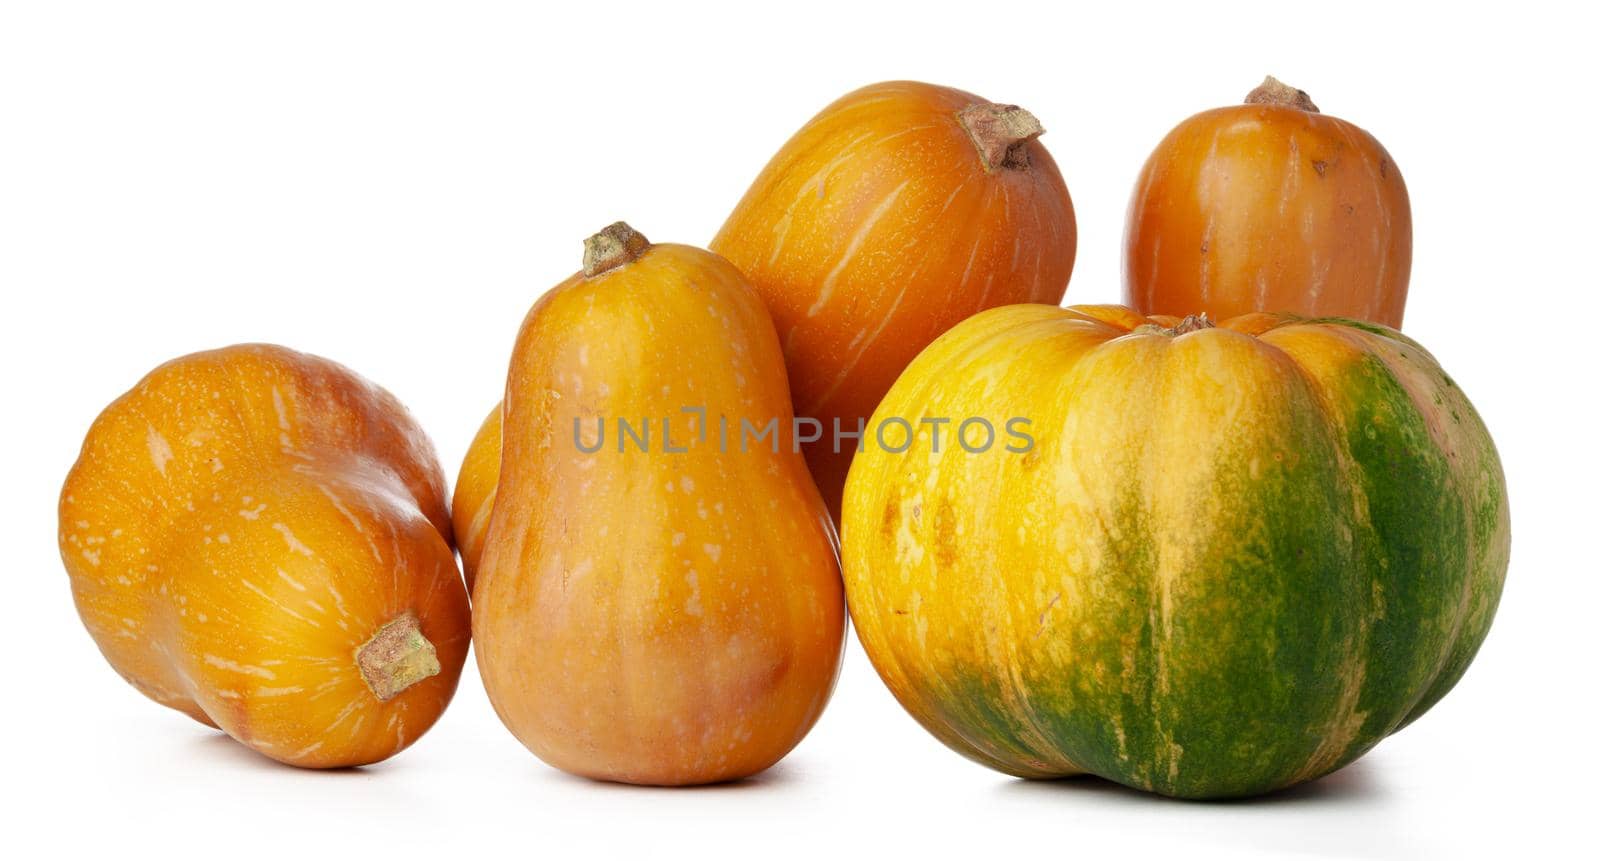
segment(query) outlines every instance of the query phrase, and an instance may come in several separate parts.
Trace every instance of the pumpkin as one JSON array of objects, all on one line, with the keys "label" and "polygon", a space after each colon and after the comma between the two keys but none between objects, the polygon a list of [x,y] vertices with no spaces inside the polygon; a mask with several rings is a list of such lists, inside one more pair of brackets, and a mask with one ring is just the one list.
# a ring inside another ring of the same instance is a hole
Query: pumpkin
[{"label": "pumpkin", "polygon": [[468,589],[472,588],[493,504],[500,466],[502,418],[501,404],[497,404],[485,419],[472,440],[459,472],[451,507],[453,529]]},{"label": "pumpkin", "polygon": [[709,246],[746,274],[769,308],[782,343],[797,414],[818,419],[825,433],[803,449],[824,497],[835,516],[855,442],[836,433],[855,433],[908,362],[934,338],[961,320],[985,308],[1019,302],[1059,303],[1067,286],[1076,253],[1076,226],[1069,192],[1053,159],[1037,138],[1044,130],[1032,113],[947,87],[904,81],[865,86],[832,103],[795,134],[766,165]]},{"label": "pumpkin", "polygon": [[932,424],[919,424],[907,450],[904,424],[858,455],[847,484],[841,540],[851,615],[872,663],[903,706],[937,738],[968,757],[1009,774],[1037,779],[1089,772],[1140,789],[1191,799],[1251,795],[1309,780],[1341,767],[1429,709],[1458,681],[1486,635],[1501,591],[1510,549],[1506,488],[1494,445],[1468,400],[1425,349],[1391,329],[1364,323],[1254,313],[1214,325],[1201,318],[1143,317],[1126,308],[1019,305],[978,314],[939,339],[906,370],[873,417],[983,418],[1001,431],[993,446],[979,424],[934,451]]},{"label": "pumpkin", "polygon": [[433,724],[451,699],[467,651],[470,627],[466,595],[453,559],[442,475],[429,441],[393,396],[334,362],[271,345],[242,345],[183,357],[161,365],[104,410],[94,422],[59,497],[60,549],[82,620],[112,667],[138,690],[276,760],[304,767],[354,766],[383,760],[411,744]]},{"label": "pumpkin", "polygon": [[[588,240],[584,270],[551,290],[529,311],[515,344],[505,391],[500,473],[473,594],[478,663],[490,700],[512,733],[547,764],[590,778],[663,786],[734,780],[768,768],[800,741],[821,713],[834,685],[843,643],[844,605],[831,522],[802,459],[788,438],[792,414],[778,340],[761,301],[733,265],[706,251],[682,245],[653,245],[620,222]],[[752,442],[747,426],[767,434]]]},{"label": "pumpkin", "polygon": [[1124,299],[1144,313],[1178,315],[1206,313],[1215,320],[1258,311],[1349,317],[1401,327],[1413,253],[1411,214],[1406,185],[1393,158],[1373,136],[1349,121],[1321,114],[1306,94],[1269,78],[1239,105],[1202,112],[1177,125],[1153,151],[1138,178],[1128,211],[1124,248]]}]

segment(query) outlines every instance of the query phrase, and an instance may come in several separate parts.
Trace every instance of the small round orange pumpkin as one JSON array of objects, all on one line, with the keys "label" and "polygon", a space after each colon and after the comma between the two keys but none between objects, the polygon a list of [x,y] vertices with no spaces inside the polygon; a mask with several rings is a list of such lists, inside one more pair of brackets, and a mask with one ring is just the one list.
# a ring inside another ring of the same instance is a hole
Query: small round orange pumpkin
[{"label": "small round orange pumpkin", "polygon": [[443,477],[429,441],[405,409],[388,393],[334,362],[271,345],[243,345],[181,357],[155,369],[96,418],[59,498],[60,549],[82,620],[112,667],[139,691],[281,762],[307,767],[354,766],[383,760],[411,744],[435,722],[453,696],[471,631],[466,595],[452,555]]},{"label": "small round orange pumpkin", "polygon": [[854,433],[912,358],[944,331],[985,308],[1021,302],[1058,303],[1067,289],[1076,250],[1076,227],[1070,194],[1054,161],[1037,138],[1044,130],[1035,116],[1015,106],[994,104],[962,90],[903,80],[867,86],[832,103],[795,134],[767,164],[709,246],[735,264],[755,286],[772,314],[784,351],[796,413],[822,422],[822,438],[805,446],[806,459],[835,517],[855,445],[848,439],[836,447],[833,426]]},{"label": "small round orange pumpkin", "polygon": [[1124,247],[1124,299],[1145,314],[1185,315],[1206,312],[1218,320],[1257,311],[1362,319],[1400,328],[1411,267],[1412,222],[1406,185],[1392,157],[1374,137],[1348,121],[1321,114],[1306,94],[1269,78],[1239,105],[1206,111],[1181,122],[1157,147],[1143,167],[1129,207]]}]

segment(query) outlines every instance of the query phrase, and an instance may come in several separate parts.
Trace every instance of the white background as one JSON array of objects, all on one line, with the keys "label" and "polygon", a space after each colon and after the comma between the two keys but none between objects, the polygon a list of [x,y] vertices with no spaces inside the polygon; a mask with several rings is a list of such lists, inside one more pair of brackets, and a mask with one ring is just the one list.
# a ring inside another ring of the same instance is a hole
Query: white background
[{"label": "white background", "polygon": [[[1596,179],[1593,30],[1566,11],[1528,3],[1409,12],[1399,4],[1196,4],[1166,8],[1000,2],[879,6],[802,1],[687,11],[395,3],[132,4],[6,3],[0,12],[0,300],[8,566],[1,660],[5,843],[140,854],[302,857],[449,853],[451,857],[963,855],[978,857],[1122,857],[1174,850],[1188,856],[1422,856],[1594,851],[1596,555]],[[501,387],[511,336],[534,297],[578,267],[581,237],[621,217],[658,241],[704,243],[775,148],[826,102],[866,82],[910,77],[959,87],[1036,112],[1075,198],[1081,241],[1067,302],[1117,301],[1123,209],[1136,172],[1161,135],[1189,113],[1237,101],[1268,72],[1309,91],[1322,108],[1376,133],[1404,171],[1415,211],[1415,257],[1406,332],[1428,345],[1474,401],[1500,444],[1512,499],[1513,560],[1498,620],[1475,666],[1440,707],[1351,768],[1314,784],[1251,803],[1190,804],[1145,797],[1093,779],[1032,785],[989,772],[943,749],[898,709],[852,640],[835,700],[810,737],[773,772],[740,785],[681,791],[626,788],[568,778],[533,759],[495,720],[470,661],[455,703],[428,737],[392,761],[357,771],[314,774],[276,765],[142,698],[110,671],[77,620],[55,546],[55,494],[93,415],[158,362],[188,352],[252,339],[278,342],[344,362],[395,392],[429,429],[450,474]]]}]

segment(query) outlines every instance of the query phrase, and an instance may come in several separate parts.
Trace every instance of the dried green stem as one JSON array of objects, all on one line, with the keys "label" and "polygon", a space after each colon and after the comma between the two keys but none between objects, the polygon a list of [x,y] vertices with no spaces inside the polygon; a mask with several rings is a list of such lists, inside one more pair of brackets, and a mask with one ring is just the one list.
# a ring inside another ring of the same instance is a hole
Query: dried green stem
[{"label": "dried green stem", "polygon": [[418,682],[438,674],[441,669],[434,646],[420,631],[420,623],[413,612],[407,611],[379,628],[375,633],[356,653],[356,663],[367,686],[380,701],[387,701]]},{"label": "dried green stem", "polygon": [[593,277],[624,265],[643,255],[651,246],[646,237],[623,222],[617,221],[584,241],[583,274],[587,277]]}]

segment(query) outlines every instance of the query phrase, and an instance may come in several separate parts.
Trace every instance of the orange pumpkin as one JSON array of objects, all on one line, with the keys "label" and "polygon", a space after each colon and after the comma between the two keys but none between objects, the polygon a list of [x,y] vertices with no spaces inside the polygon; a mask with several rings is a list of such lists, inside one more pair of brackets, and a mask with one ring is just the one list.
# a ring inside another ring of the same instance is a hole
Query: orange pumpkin
[{"label": "orange pumpkin", "polygon": [[588,777],[645,784],[694,784],[736,779],[764,769],[786,754],[813,725],[832,691],[843,642],[844,606],[831,523],[801,456],[773,439],[741,445],[742,428],[786,427],[793,419],[778,340],[760,300],[735,268],[718,256],[688,246],[650,244],[620,223],[591,239],[583,270],[542,297],[524,321],[513,352],[506,390],[501,470],[474,589],[474,629],[480,673],[497,714],[528,748],[553,766]]},{"label": "orange pumpkin", "polygon": [[1308,96],[1269,77],[1239,105],[1202,112],[1182,122],[1166,136],[1144,165],[1130,203],[1124,246],[1124,299],[1145,314],[1185,315],[1206,312],[1220,320],[1258,310],[1363,319],[1398,328],[1402,321],[1411,265],[1412,229],[1408,192],[1395,161],[1374,137],[1350,122],[1319,113]]},{"label": "orange pumpkin", "polygon": [[809,465],[835,517],[855,444],[847,439],[835,452],[833,427],[852,433],[871,413],[907,363],[940,334],[977,311],[1008,303],[1061,301],[1073,267],[1077,230],[1069,191],[1055,163],[1037,137],[1044,130],[1029,112],[951,88],[904,81],[872,85],[850,93],[826,108],[791,138],[762,171],[709,246],[747,275],[769,307],[783,347],[797,414],[821,420],[824,434],[804,449]]},{"label": "orange pumpkin", "polygon": [[279,761],[306,767],[354,766],[385,759],[412,743],[433,724],[451,699],[467,651],[470,625],[466,596],[452,554],[443,478],[428,439],[395,398],[338,364],[275,346],[245,345],[185,356],[160,366],[102,412],[91,428],[60,497],[60,549],[82,620],[114,669],[141,692]]},{"label": "orange pumpkin", "polygon": [[471,442],[459,472],[451,508],[452,524],[468,589],[473,585],[495,496],[495,489],[499,474],[501,451],[502,411],[498,403],[485,419]]}]

